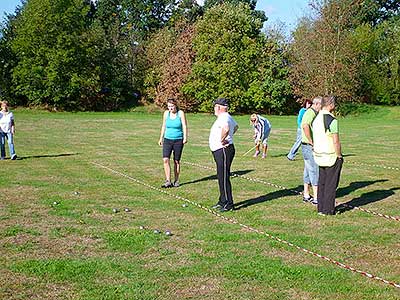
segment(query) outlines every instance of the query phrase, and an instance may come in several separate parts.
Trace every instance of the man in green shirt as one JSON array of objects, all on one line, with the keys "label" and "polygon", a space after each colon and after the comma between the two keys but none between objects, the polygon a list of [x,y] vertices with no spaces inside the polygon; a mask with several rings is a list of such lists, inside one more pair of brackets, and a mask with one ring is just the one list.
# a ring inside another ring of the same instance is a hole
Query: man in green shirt
[{"label": "man in green shirt", "polygon": [[313,122],[314,156],[316,162],[319,166],[318,199],[318,213],[324,215],[331,215],[335,214],[335,204],[336,190],[338,185],[343,162],[341,150],[341,144],[339,138],[338,122],[332,113],[335,107],[335,101],[334,97],[324,97],[322,100],[322,108],[321,110]]},{"label": "man in green shirt", "polygon": [[[318,203],[317,197],[318,189],[318,185],[319,171],[318,166],[315,162],[313,155],[313,146],[312,129],[311,125],[317,114],[321,108],[321,97],[317,97],[313,99],[313,103],[311,107],[306,111],[304,115],[301,123],[302,135],[302,151],[304,162],[304,171],[303,180],[304,184],[303,201],[310,202],[315,205]],[[310,195],[310,186],[312,186],[314,198]]]}]

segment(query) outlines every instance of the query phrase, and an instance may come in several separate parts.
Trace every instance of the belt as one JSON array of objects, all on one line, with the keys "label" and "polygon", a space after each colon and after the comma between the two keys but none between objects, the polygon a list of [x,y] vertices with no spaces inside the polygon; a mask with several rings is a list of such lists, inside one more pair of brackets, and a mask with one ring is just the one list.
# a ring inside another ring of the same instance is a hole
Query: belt
[{"label": "belt", "polygon": [[300,144],[305,145],[313,146],[311,145],[313,144],[303,142]]}]

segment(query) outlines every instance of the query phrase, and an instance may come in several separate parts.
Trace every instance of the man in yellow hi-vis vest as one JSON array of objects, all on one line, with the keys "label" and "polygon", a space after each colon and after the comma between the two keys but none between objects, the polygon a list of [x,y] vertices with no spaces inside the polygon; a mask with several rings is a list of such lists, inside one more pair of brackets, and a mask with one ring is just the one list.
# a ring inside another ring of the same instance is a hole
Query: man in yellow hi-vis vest
[{"label": "man in yellow hi-vis vest", "polygon": [[318,196],[318,213],[324,215],[331,215],[335,214],[335,203],[336,191],[338,184],[343,163],[343,159],[341,149],[341,144],[339,138],[338,121],[332,113],[336,105],[334,97],[330,96],[322,99],[321,109],[319,113],[312,123],[314,144],[313,151],[315,161],[319,167]]}]

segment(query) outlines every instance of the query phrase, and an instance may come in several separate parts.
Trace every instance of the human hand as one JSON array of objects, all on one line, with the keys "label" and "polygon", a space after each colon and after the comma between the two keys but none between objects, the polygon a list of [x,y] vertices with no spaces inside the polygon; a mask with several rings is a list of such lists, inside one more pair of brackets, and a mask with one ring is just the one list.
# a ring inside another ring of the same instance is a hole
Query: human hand
[{"label": "human hand", "polygon": [[183,144],[186,144],[187,143],[187,139],[185,137],[183,140]]},{"label": "human hand", "polygon": [[159,146],[162,146],[162,142],[163,142],[161,138],[158,142]]}]

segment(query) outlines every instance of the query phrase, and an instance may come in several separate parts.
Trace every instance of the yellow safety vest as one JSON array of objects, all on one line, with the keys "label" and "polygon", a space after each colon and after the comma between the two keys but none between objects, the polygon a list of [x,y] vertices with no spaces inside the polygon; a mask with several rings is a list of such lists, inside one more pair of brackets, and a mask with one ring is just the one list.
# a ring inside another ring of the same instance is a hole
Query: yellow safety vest
[{"label": "yellow safety vest", "polygon": [[334,146],[332,133],[330,133],[329,128],[326,128],[325,121],[326,115],[330,115],[333,119],[334,117],[329,111],[325,110],[321,110],[317,116],[314,120],[312,124],[313,130],[313,149],[314,159],[317,165],[324,167],[329,167],[334,165],[336,161],[337,157]]}]

